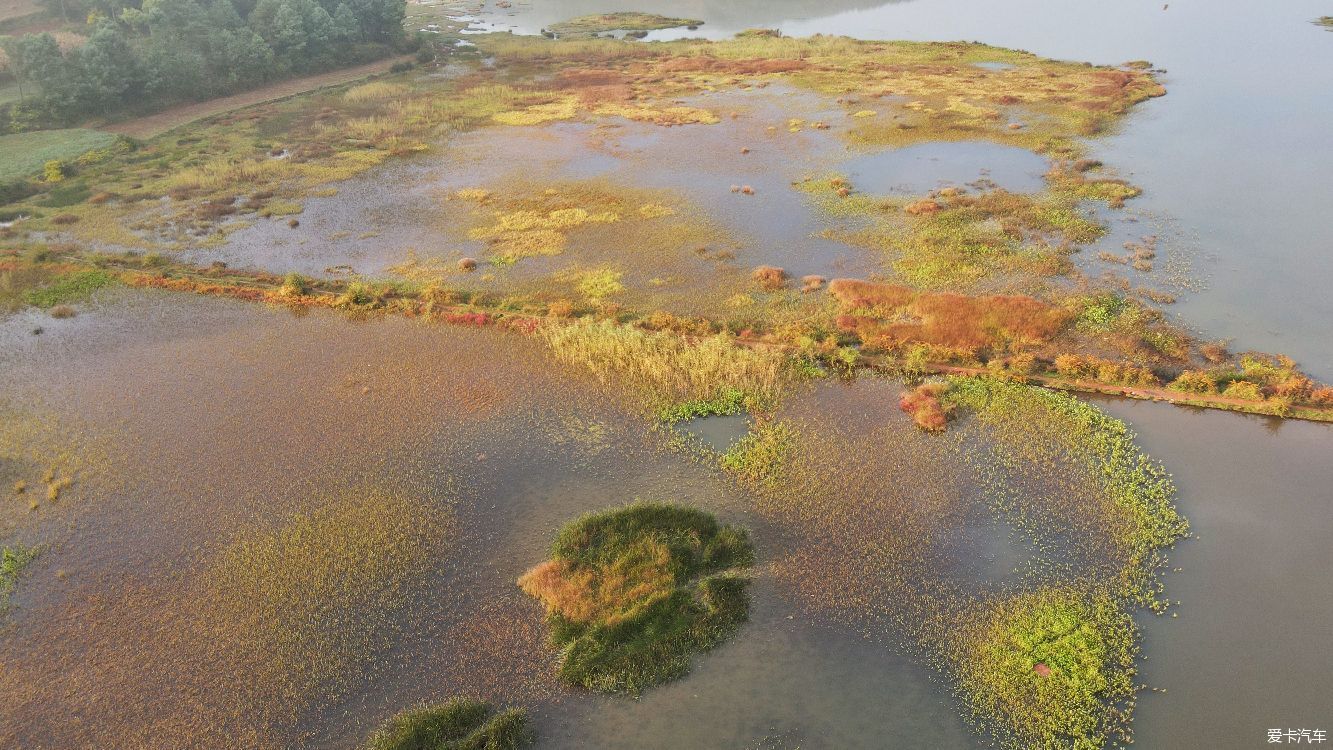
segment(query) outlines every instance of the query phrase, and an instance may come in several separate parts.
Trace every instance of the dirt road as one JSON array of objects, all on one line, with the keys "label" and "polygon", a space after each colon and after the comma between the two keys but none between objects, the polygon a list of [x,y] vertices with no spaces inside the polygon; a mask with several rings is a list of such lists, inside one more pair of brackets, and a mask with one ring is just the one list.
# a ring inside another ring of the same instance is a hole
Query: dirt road
[{"label": "dirt road", "polygon": [[316,75],[291,79],[234,95],[201,102],[180,105],[152,115],[112,124],[97,129],[141,139],[151,138],[188,123],[211,116],[269,101],[281,99],[325,87],[343,84],[387,71],[394,63],[407,58],[388,58],[375,62],[350,68],[345,68]]}]

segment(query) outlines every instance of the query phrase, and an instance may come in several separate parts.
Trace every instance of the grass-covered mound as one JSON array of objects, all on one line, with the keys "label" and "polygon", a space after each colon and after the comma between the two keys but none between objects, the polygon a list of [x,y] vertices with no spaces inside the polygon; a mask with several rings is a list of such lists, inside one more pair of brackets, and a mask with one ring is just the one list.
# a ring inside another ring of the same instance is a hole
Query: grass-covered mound
[{"label": "grass-covered mound", "polygon": [[521,576],[519,586],[546,605],[553,643],[564,650],[559,674],[567,683],[601,691],[634,693],[688,673],[692,654],[711,648],[734,633],[749,613],[748,578],[737,570],[753,564],[754,550],[744,528],[719,524],[710,514],[691,508],[659,503],[639,503],[583,517],[564,527],[553,546],[552,557]]},{"label": "grass-covered mound", "polygon": [[530,745],[535,737],[528,725],[526,713],[520,709],[509,709],[495,714],[487,703],[464,698],[456,698],[441,705],[418,707],[401,712],[390,719],[367,742],[364,750],[516,750]]},{"label": "grass-covered mound", "polygon": [[53,161],[61,162],[73,160],[90,151],[107,147],[116,141],[115,135],[99,131],[84,129],[56,129],[0,136],[0,180],[12,180],[27,177],[41,172],[47,163]]}]

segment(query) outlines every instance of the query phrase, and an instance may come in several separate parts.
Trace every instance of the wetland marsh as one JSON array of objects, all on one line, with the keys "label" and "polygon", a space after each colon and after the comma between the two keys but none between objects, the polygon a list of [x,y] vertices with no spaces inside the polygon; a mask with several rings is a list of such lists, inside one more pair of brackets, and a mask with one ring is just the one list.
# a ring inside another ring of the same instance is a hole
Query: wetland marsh
[{"label": "wetland marsh", "polygon": [[1315,8],[1061,6],[932,0],[738,3],[486,3],[407,6],[431,53],[391,74],[224,113],[143,141],[102,138],[15,189],[0,247],[0,674],[0,745],[20,747],[657,748],[1246,748],[1263,744],[1271,727],[1328,727],[1329,509],[1333,355],[1319,180],[1333,157],[1320,130],[1333,51]]}]

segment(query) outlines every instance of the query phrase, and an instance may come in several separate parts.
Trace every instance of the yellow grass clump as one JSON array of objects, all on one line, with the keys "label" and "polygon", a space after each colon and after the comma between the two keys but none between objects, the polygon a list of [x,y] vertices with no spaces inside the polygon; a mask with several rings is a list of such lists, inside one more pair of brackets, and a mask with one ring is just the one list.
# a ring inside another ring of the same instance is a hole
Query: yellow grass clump
[{"label": "yellow grass clump", "polygon": [[559,361],[587,369],[604,382],[616,381],[627,384],[653,402],[662,401],[673,403],[710,397],[720,388],[731,387],[769,399],[776,398],[786,381],[786,361],[782,354],[774,351],[750,349],[736,346],[729,337],[720,335],[693,341],[668,332],[648,332],[607,321],[599,322],[582,320],[569,324],[554,323],[542,327],[539,332]]},{"label": "yellow grass clump", "polygon": [[381,82],[370,82],[349,89],[343,96],[343,100],[350,103],[361,103],[387,100],[403,96],[409,92],[409,88],[405,85],[397,83]]}]

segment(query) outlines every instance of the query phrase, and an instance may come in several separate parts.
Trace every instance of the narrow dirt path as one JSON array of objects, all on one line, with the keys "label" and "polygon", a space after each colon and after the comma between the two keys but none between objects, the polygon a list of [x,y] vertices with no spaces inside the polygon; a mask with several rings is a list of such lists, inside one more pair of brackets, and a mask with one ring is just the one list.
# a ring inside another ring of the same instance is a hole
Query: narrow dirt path
[{"label": "narrow dirt path", "polygon": [[201,102],[180,105],[155,114],[103,126],[97,129],[141,139],[150,138],[203,118],[269,101],[286,98],[325,87],[339,85],[388,71],[393,64],[407,58],[393,57],[350,68],[344,68],[315,75],[285,80],[274,84],[233,95]]}]

